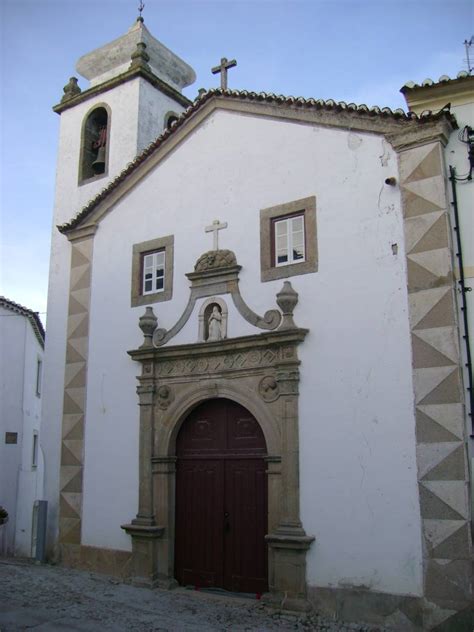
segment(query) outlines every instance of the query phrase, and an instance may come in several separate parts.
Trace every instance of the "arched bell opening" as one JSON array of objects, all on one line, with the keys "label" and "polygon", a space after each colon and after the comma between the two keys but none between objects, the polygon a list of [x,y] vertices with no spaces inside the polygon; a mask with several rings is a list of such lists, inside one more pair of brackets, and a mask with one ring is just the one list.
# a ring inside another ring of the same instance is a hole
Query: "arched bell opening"
[{"label": "arched bell opening", "polygon": [[192,409],[182,423],[176,439],[175,558],[175,577],[179,584],[196,586],[202,588],[220,588],[235,592],[264,593],[268,588],[268,570],[266,535],[268,531],[268,513],[267,448],[263,431],[255,417],[243,406],[228,398],[216,398],[206,400]]},{"label": "arched bell opening", "polygon": [[110,126],[110,109],[104,104],[96,107],[85,117],[82,130],[80,163],[79,168],[79,182],[81,183],[106,174],[108,167],[108,154]]}]

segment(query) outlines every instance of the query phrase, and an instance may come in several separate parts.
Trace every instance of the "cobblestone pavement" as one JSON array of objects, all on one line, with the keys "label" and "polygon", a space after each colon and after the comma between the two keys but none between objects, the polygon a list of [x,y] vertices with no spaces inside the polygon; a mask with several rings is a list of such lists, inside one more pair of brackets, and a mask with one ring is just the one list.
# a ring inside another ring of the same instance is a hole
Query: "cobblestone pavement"
[{"label": "cobblestone pavement", "polygon": [[111,577],[49,565],[36,565],[31,562],[7,559],[0,559],[0,632],[6,632],[32,629],[36,632],[103,632],[108,631],[125,632],[210,632],[228,630],[239,632],[248,631],[306,631],[310,630],[332,632],[381,632],[382,628],[339,623],[322,618],[315,614],[304,617],[299,617],[267,610],[262,603],[237,597],[211,595],[206,593],[178,589],[173,591],[153,590],[126,585]]}]

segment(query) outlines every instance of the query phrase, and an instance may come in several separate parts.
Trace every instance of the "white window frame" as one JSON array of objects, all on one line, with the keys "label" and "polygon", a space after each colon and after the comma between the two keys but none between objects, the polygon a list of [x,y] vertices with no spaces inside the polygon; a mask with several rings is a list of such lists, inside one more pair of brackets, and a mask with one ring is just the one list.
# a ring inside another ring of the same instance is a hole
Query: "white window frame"
[{"label": "white window frame", "polygon": [[[165,288],[166,260],[166,253],[164,249],[158,251],[145,253],[143,255],[142,270],[142,295],[144,296],[164,292]],[[147,290],[145,285],[151,280],[151,288]],[[157,287],[157,282],[161,281],[161,287]],[[146,277],[151,273],[151,279]]]},{"label": "white window frame", "polygon": [[[305,233],[305,216],[303,212],[296,215],[279,219],[275,219],[273,223],[274,255],[274,265],[278,267],[306,262]],[[294,256],[294,247],[295,237],[297,233],[302,233],[302,250],[303,256],[298,258]],[[279,247],[279,240],[286,238],[286,246],[283,251],[287,256],[287,260],[279,262],[278,257],[281,250]],[[286,235],[278,235],[278,226],[286,226]],[[302,223],[302,230],[296,230],[295,225],[299,219]]]},{"label": "white window frame", "polygon": [[36,396],[39,397],[41,396],[42,388],[42,380],[43,362],[41,358],[37,358],[36,382]]},{"label": "white window frame", "polygon": [[39,439],[38,431],[34,431],[33,434],[32,455],[32,467],[37,467],[38,463]]}]

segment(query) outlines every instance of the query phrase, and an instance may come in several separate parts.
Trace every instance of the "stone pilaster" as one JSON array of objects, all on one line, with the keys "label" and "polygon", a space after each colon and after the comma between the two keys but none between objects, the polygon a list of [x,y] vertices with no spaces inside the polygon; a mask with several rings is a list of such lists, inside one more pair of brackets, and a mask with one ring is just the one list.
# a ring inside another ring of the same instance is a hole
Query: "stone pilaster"
[{"label": "stone pilaster", "polygon": [[157,456],[152,459],[153,467],[155,506],[157,523],[165,526],[163,536],[157,541],[159,565],[157,580],[160,587],[169,589],[178,586],[174,576],[174,543],[175,521],[175,503],[176,467],[176,456]]},{"label": "stone pilaster", "polygon": [[306,572],[306,553],[314,539],[305,534],[300,518],[299,483],[299,439],[298,416],[298,393],[299,373],[295,347],[288,347],[283,350],[284,360],[276,365],[276,380],[280,396],[279,400],[281,420],[282,452],[281,465],[281,511],[279,525],[265,537],[269,546],[270,563],[268,567],[270,571],[269,582],[270,593],[265,600],[270,603],[278,603],[281,607],[296,610],[307,610],[311,607],[307,601]]},{"label": "stone pilaster", "polygon": [[153,587],[158,584],[158,570],[157,539],[163,535],[164,528],[156,524],[154,509],[154,479],[152,473],[152,461],[154,441],[154,400],[155,388],[152,364],[144,361],[142,374],[136,391],[139,397],[140,417],[139,442],[139,493],[138,512],[135,518],[129,523],[121,526],[132,538],[132,580],[134,584]]}]

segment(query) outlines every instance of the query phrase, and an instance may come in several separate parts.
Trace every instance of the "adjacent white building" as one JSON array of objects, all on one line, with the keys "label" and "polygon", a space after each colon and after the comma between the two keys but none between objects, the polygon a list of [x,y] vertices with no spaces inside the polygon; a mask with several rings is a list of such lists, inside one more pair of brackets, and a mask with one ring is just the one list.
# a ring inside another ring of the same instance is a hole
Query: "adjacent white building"
[{"label": "adjacent white building", "polygon": [[466,433],[451,239],[449,232],[444,148],[457,124],[449,110],[419,116],[344,103],[224,90],[207,90],[191,103],[179,91],[195,79],[192,69],[155,39],[139,19],[126,35],[82,58],[77,68],[91,83],[83,92],[72,78],[56,110],[61,118],[48,310],[44,413],[49,433],[44,437],[50,550],[66,564],[110,572],[141,584],[171,587],[179,583],[261,593],[272,603],[299,610],[313,605],[346,619],[394,623],[405,629],[431,629],[444,622],[457,625],[471,599],[471,574]]},{"label": "adjacent white building", "polygon": [[43,382],[43,365],[45,333],[38,314],[4,297],[0,297],[0,426],[1,432],[0,455],[0,504],[8,513],[8,522],[0,528],[0,550],[2,554],[30,557],[34,554],[35,534],[33,529],[35,501],[43,498],[44,459],[40,444],[41,438],[41,417]]}]

